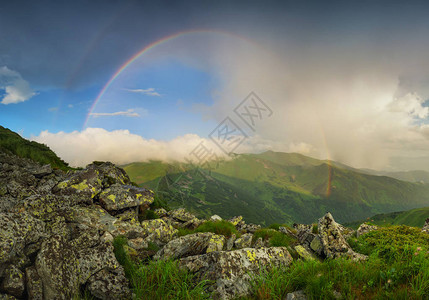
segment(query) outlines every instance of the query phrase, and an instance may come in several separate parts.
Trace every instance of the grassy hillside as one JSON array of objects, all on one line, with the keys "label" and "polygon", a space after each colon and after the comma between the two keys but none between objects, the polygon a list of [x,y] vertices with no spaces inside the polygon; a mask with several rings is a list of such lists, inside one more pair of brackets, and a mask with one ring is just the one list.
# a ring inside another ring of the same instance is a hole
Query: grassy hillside
[{"label": "grassy hillside", "polygon": [[311,222],[327,211],[331,211],[340,222],[344,222],[364,219],[375,214],[405,210],[425,206],[429,203],[429,185],[406,182],[384,176],[377,176],[360,173],[351,168],[347,168],[333,162],[318,160],[294,153],[278,153],[270,151],[260,154],[247,154],[237,155],[233,160],[219,161],[213,171],[201,169],[197,172],[188,165],[177,163],[168,164],[158,161],[131,164],[123,166],[133,181],[154,190],[173,207],[182,206],[201,215],[218,214],[224,217],[242,215],[251,222],[266,224],[277,222],[289,223],[296,222]]},{"label": "grassy hillside", "polygon": [[378,214],[373,216],[367,219],[349,223],[347,225],[353,228],[357,228],[361,224],[366,221],[368,221],[374,224],[382,226],[395,225],[404,225],[416,227],[422,227],[424,224],[426,219],[429,218],[429,207],[424,207],[422,208],[418,208],[406,211],[392,212],[394,213]]},{"label": "grassy hillside", "polygon": [[0,126],[0,151],[3,151],[7,153],[11,153],[24,158],[28,158],[38,162],[42,164],[51,164],[51,167],[65,170],[68,169],[68,164],[62,160],[47,146],[33,141],[29,141],[23,138],[18,134],[4,127]]}]

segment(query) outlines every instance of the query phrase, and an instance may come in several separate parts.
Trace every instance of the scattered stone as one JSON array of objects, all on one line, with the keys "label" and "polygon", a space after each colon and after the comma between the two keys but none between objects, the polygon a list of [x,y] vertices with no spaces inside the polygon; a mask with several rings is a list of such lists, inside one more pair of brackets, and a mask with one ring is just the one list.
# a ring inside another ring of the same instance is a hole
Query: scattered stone
[{"label": "scattered stone", "polygon": [[295,235],[289,228],[281,226],[280,228],[279,226],[279,230],[280,232],[289,236],[295,236]]},{"label": "scattered stone", "polygon": [[176,221],[183,223],[184,223],[191,220],[196,218],[194,215],[188,212],[183,208],[178,208],[180,209],[177,209],[169,211],[169,217]]},{"label": "scattered stone", "polygon": [[295,250],[302,259],[306,261],[315,260],[317,259],[314,255],[302,246],[300,245],[294,246]]},{"label": "scattered stone", "polygon": [[155,259],[175,259],[180,258],[207,253],[214,251],[221,251],[223,247],[225,240],[224,236],[220,236],[210,232],[206,232],[204,233],[196,233],[183,236],[175,239],[166,244],[162,249],[158,251],[154,258]]},{"label": "scattered stone", "polygon": [[168,213],[164,208],[158,208],[154,210],[155,214],[156,214],[161,218],[165,217],[169,214]]},{"label": "scattered stone", "polygon": [[227,241],[226,246],[226,250],[230,251],[233,248],[235,240],[236,240],[236,235],[234,234],[232,234],[230,238]]},{"label": "scattered stone", "polygon": [[128,246],[136,250],[139,250],[148,248],[148,244],[144,239],[139,237],[139,238],[132,239],[128,240]]},{"label": "scattered stone", "polygon": [[378,230],[378,226],[366,224],[367,223],[364,223],[360,225],[356,233],[357,237],[358,237],[372,231],[377,230]]},{"label": "scattered stone", "polygon": [[146,240],[154,243],[158,245],[158,246],[162,246],[166,244],[170,241],[177,237],[178,230],[171,225],[167,224],[164,220],[160,219],[155,219],[153,220],[146,220],[141,223],[141,225],[143,232],[143,236]]},{"label": "scattered stone", "polygon": [[323,254],[328,258],[346,257],[355,260],[365,260],[367,257],[364,255],[354,252],[349,245],[342,235],[339,229],[337,224],[330,213],[326,213],[323,217],[319,219],[318,225],[319,235],[321,242],[323,250]]},{"label": "scattered stone", "polygon": [[97,273],[92,276],[88,281],[88,286],[87,288],[90,293],[98,299],[106,300],[127,299],[131,299],[131,292],[128,286],[128,281],[125,276],[123,270],[119,275],[111,272],[105,269],[102,269]]},{"label": "scattered stone", "polygon": [[291,293],[288,293],[286,297],[286,300],[306,300],[308,299],[304,291],[303,290],[299,290]]},{"label": "scattered stone", "polygon": [[429,218],[427,218],[424,225],[422,229],[422,231],[429,234]]},{"label": "scattered stone", "polygon": [[259,271],[261,267],[271,268],[273,266],[287,266],[292,262],[292,258],[286,248],[282,247],[273,247],[271,248],[263,248],[259,249],[249,248],[232,251],[219,251],[206,254],[182,258],[179,262],[182,267],[191,272],[196,274],[197,278],[212,280],[216,283],[210,288],[214,291],[214,298],[227,299],[243,296],[248,294],[250,290],[250,286],[251,274]]},{"label": "scattered stone", "polygon": [[26,284],[28,297],[29,299],[38,300],[43,300],[43,284],[41,279],[37,272],[36,268],[33,266],[26,269]]},{"label": "scattered stone", "polygon": [[265,244],[262,238],[263,237],[259,237],[255,243],[253,247],[256,248],[260,248],[265,247]]},{"label": "scattered stone", "polygon": [[215,222],[217,221],[221,221],[223,220],[220,216],[216,215],[212,215],[209,219],[209,221]]},{"label": "scattered stone", "polygon": [[154,200],[153,196],[153,192],[149,190],[128,185],[113,184],[108,188],[104,190],[99,194],[98,198],[103,208],[110,212],[115,211],[122,210],[126,208],[130,208],[135,207],[142,205],[150,205]]},{"label": "scattered stone", "polygon": [[249,233],[245,234],[244,234],[239,238],[235,240],[234,245],[236,249],[248,248],[251,247],[251,246],[253,235]]}]

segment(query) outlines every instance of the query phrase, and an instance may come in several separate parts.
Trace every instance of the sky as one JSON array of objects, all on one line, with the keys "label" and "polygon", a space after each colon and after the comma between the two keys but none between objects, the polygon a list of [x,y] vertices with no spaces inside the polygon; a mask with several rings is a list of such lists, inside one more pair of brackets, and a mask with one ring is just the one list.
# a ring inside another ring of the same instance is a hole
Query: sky
[{"label": "sky", "polygon": [[204,149],[205,158],[224,156],[234,153],[258,153],[269,150],[300,153],[317,158],[335,160],[357,168],[394,171],[419,169],[429,171],[429,17],[429,3],[413,1],[263,1],[152,1],[18,1],[0,1],[0,125],[17,132],[26,138],[46,144],[73,166],[83,166],[95,160],[109,160],[119,164],[156,159],[168,161],[184,161],[201,158]]}]

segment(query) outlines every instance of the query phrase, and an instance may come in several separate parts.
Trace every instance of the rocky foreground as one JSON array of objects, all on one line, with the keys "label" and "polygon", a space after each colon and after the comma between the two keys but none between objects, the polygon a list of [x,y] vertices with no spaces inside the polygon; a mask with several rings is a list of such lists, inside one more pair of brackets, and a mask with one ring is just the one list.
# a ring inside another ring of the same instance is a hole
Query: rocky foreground
[{"label": "rocky foreground", "polygon": [[[198,232],[179,237],[178,228],[194,229],[208,220],[201,220],[182,209],[170,210],[156,209],[157,219],[139,221],[139,217],[148,209],[154,200],[153,192],[134,186],[124,171],[110,163],[92,163],[82,170],[65,172],[53,169],[48,165],[42,166],[32,161],[0,153],[0,299],[70,299],[86,291],[97,299],[131,299],[133,295],[123,269],[116,259],[112,242],[118,236],[125,236],[128,241],[127,249],[136,256],[157,260],[166,259],[177,259],[181,267],[195,274],[196,278],[213,280],[210,290],[216,298],[228,299],[249,294],[251,275],[259,271],[261,267],[286,266],[292,262],[291,252],[297,253],[298,257],[305,260],[345,257],[355,260],[365,260],[366,256],[353,251],[347,242],[347,237],[363,234],[372,230],[378,230],[376,226],[364,224],[356,232],[337,223],[329,212],[319,220],[316,231],[312,225],[294,224],[294,230],[283,227],[278,228],[281,233],[296,238],[298,242],[293,247],[271,247],[263,238],[255,238],[254,234],[261,226],[245,223],[240,216],[228,220],[239,232],[240,236],[227,237],[209,232]],[[150,244],[156,244],[159,249],[155,254],[148,251]],[[209,221],[220,221],[220,216],[212,216]],[[423,230],[429,233],[429,218]]]}]

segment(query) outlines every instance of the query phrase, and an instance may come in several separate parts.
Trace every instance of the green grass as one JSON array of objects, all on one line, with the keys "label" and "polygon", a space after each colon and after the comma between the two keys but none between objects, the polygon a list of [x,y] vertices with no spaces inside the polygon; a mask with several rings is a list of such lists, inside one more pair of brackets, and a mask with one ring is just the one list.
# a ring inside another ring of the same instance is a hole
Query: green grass
[{"label": "green grass", "polygon": [[[268,269],[263,269],[257,274],[252,275],[251,295],[244,299],[284,299],[288,293],[298,290],[304,290],[309,299],[334,299],[334,293],[340,293],[344,299],[426,299],[429,295],[429,235],[422,233],[420,229],[406,226],[390,226],[371,232],[353,240],[351,245],[355,251],[369,255],[367,260],[362,262],[354,262],[350,260],[342,259],[319,261],[304,261],[295,259],[289,267],[277,267]],[[135,264],[128,256],[123,246],[127,241],[122,237],[117,237],[114,242],[116,256],[125,269],[127,276],[130,280],[137,299],[209,299],[211,295],[206,293],[209,282],[205,281],[197,282],[195,277],[179,268],[176,261],[163,261]],[[255,238],[261,237],[275,244],[277,237],[286,236],[274,230],[265,228],[255,232]],[[281,240],[277,246],[290,246],[295,240]],[[218,228],[218,224],[211,224],[208,229]]]},{"label": "green grass", "polygon": [[16,133],[4,127],[0,126],[0,151],[16,155],[20,157],[27,158],[33,160],[42,164],[50,164],[54,168],[59,169],[66,170],[70,169],[67,163],[62,160],[47,146],[33,141],[29,141],[23,138]]},{"label": "green grass", "polygon": [[198,232],[211,232],[219,235],[223,235],[226,237],[231,237],[234,233],[237,237],[241,235],[240,234],[236,229],[234,225],[227,221],[223,220],[219,221],[208,221],[202,224],[195,229],[193,230],[185,228],[179,228],[178,231],[178,236],[182,236]]},{"label": "green grass", "polygon": [[253,278],[253,293],[250,299],[284,299],[287,293],[299,290],[304,290],[310,299],[334,299],[334,292],[339,292],[346,299],[426,299],[429,295],[429,235],[423,233],[417,228],[402,226],[391,226],[362,236],[354,241],[353,246],[357,251],[369,254],[368,260],[363,262],[355,262],[343,259],[327,260],[323,262],[315,261],[294,261],[289,268],[275,268],[269,271],[264,270]]},{"label": "green grass", "polygon": [[254,234],[254,240],[256,240],[261,237],[263,240],[268,241],[270,246],[273,247],[287,247],[297,242],[297,240],[293,237],[284,234],[273,229],[263,229],[265,228],[257,230]]},{"label": "green grass", "polygon": [[380,226],[397,225],[404,225],[416,227],[422,227],[429,216],[429,207],[425,207],[421,208],[418,208],[406,211],[402,211],[390,213],[374,215],[366,220],[362,220],[345,224],[346,226],[357,229],[361,224],[370,220],[372,224]]},{"label": "green grass", "polygon": [[132,260],[126,250],[127,239],[123,236],[119,236],[114,239],[114,252],[118,261],[124,268],[126,276],[129,280],[136,299],[187,299],[191,300],[196,299],[209,299],[210,295],[205,291],[209,282],[204,280],[200,281],[196,280],[195,276],[188,272],[179,268],[178,262],[169,260],[151,261],[147,263],[137,263]]}]

